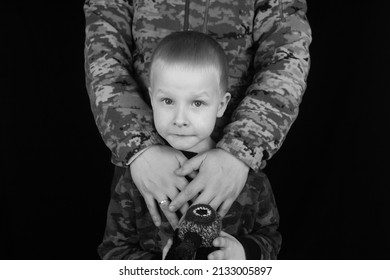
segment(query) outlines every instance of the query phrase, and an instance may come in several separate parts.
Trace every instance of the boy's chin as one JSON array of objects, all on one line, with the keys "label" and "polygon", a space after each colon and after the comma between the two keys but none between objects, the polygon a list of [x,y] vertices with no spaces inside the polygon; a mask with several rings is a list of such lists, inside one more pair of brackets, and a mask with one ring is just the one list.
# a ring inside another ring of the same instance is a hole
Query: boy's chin
[{"label": "boy's chin", "polygon": [[184,141],[176,141],[173,139],[169,139],[168,144],[169,142],[170,146],[177,150],[196,153],[201,153],[211,149],[215,147],[215,146],[214,142],[210,139],[199,141],[194,141],[196,139],[191,139],[193,141],[187,141],[190,140]]},{"label": "boy's chin", "polygon": [[175,145],[170,143],[171,147],[172,147],[177,150],[191,152],[197,152],[193,149],[192,145],[191,147],[187,145]]},{"label": "boy's chin", "polygon": [[171,147],[177,150],[189,152],[199,153],[199,152],[197,148],[199,148],[198,145],[189,145],[187,144],[174,141],[168,141]]}]

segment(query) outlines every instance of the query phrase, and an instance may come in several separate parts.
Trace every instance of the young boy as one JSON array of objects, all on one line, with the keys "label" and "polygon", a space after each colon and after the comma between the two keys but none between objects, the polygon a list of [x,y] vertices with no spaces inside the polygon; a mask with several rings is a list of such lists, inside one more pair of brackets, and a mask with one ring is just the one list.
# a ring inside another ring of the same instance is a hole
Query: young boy
[{"label": "young boy", "polygon": [[[205,152],[215,147],[215,143],[211,137],[217,118],[222,117],[231,96],[227,91],[228,69],[226,57],[221,47],[207,35],[192,31],[173,33],[164,38],[154,51],[151,64],[149,93],[153,110],[154,123],[158,132],[171,147],[181,151],[188,157]],[[222,234],[214,240],[213,245],[220,248],[209,255],[207,259],[275,259],[280,249],[281,237],[277,230],[279,222],[279,216],[269,182],[262,172],[255,173],[251,171],[244,188],[222,221]],[[109,207],[104,239],[98,250],[102,259],[162,259],[162,249],[167,241],[173,234],[173,229],[166,220],[159,228],[155,226],[142,196],[131,179],[131,172],[127,169],[126,173],[121,177],[112,195]]]}]

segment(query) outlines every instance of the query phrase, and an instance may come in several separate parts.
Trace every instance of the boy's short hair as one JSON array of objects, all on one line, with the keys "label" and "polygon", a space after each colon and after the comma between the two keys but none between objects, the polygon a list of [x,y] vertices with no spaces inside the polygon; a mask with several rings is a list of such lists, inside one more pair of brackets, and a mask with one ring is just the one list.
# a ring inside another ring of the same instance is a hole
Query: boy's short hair
[{"label": "boy's short hair", "polygon": [[194,31],[181,31],[172,33],[162,39],[154,51],[151,59],[150,74],[152,77],[153,68],[157,62],[162,62],[159,67],[171,66],[176,67],[180,67],[192,69],[200,68],[205,70],[212,71],[217,70],[220,74],[220,80],[219,82],[220,88],[223,92],[227,92],[228,82],[228,65],[226,56],[221,46],[212,38],[206,34]]}]

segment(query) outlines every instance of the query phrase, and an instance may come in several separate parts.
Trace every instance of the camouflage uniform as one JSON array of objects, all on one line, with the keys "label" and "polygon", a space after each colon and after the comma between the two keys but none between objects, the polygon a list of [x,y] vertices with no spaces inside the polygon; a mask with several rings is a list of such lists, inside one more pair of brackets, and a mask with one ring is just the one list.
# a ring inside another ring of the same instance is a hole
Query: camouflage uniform
[{"label": "camouflage uniform", "polygon": [[[121,168],[122,172],[118,174],[116,188],[112,194],[107,217],[106,229],[103,241],[97,250],[102,259],[162,259],[162,248],[167,238],[173,236],[173,230],[165,219],[159,229],[155,226],[142,196],[131,179],[129,168]],[[264,173],[251,171],[244,188],[222,221],[222,230],[236,237],[244,247],[248,259],[276,259],[281,245],[281,235],[277,230],[279,223],[279,215],[270,185]]]},{"label": "camouflage uniform", "polygon": [[[248,184],[229,212],[236,221],[226,222],[227,232],[233,233],[229,226],[241,228],[244,236],[256,230],[270,232],[252,238],[262,250],[262,258],[275,258],[280,244],[280,238],[275,229],[278,219],[276,208],[271,197],[264,199],[266,206],[256,209],[257,201],[239,202],[242,197],[261,199],[271,193],[268,181],[261,170],[265,165],[265,161],[277,152],[298,113],[298,108],[305,90],[310,61],[308,49],[311,41],[311,31],[306,18],[306,0],[107,0],[86,0],[84,8],[86,17],[86,41],[85,54],[86,84],[95,120],[103,139],[112,152],[112,160],[121,175],[112,199],[106,238],[100,249],[101,254],[109,258],[124,257],[151,258],[160,252],[159,241],[156,232],[166,232],[167,225],[158,231],[153,225],[146,207],[141,207],[143,199],[132,183],[129,170],[124,168],[133,156],[148,147],[158,144],[165,145],[164,141],[158,134],[154,126],[148,91],[149,64],[153,50],[161,39],[172,32],[180,30],[193,30],[203,32],[213,37],[226,52],[229,64],[229,91],[232,97],[224,116],[218,119],[212,136],[218,147],[228,152],[244,162],[251,168]],[[244,225],[249,219],[236,217],[235,207],[247,208],[246,204],[254,206],[241,212],[250,217],[254,208],[257,216],[253,227]],[[153,237],[144,240],[143,235],[150,232]],[[124,209],[134,209],[128,214],[120,212]],[[255,179],[260,180],[255,184],[249,183]],[[115,231],[122,227],[125,232]],[[268,218],[271,223],[264,223]],[[141,236],[135,233],[140,230]]]},{"label": "camouflage uniform", "polygon": [[118,166],[125,166],[134,155],[148,146],[164,143],[153,125],[152,114],[147,90],[148,84],[148,68],[152,52],[157,43],[165,36],[174,31],[190,29],[207,33],[219,42],[227,54],[229,65],[229,91],[232,96],[224,117],[219,119],[212,135],[218,147],[234,155],[256,171],[264,167],[265,160],[270,158],[279,148],[298,113],[298,109],[306,84],[306,79],[309,68],[309,45],[311,41],[311,31],[306,18],[306,0],[298,0],[136,0],[87,0],[84,7],[86,18],[86,41],[85,56],[86,82],[92,109],[99,130],[106,144],[112,152],[112,162]]}]

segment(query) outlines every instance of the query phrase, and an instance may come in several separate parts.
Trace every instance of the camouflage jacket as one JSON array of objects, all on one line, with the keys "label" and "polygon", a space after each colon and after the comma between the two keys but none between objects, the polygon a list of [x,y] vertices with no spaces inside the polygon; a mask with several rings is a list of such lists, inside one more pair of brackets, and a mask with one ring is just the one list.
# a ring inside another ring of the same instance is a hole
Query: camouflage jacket
[{"label": "camouflage jacket", "polygon": [[[106,227],[103,241],[97,250],[102,259],[162,259],[162,248],[168,237],[173,237],[173,230],[161,212],[160,215],[164,220],[159,228],[155,226],[142,196],[131,179],[129,168],[117,168],[122,171],[114,176],[115,189],[112,193],[108,210]],[[281,245],[281,234],[277,231],[279,224],[279,215],[270,184],[265,174],[261,172],[250,172],[244,188],[222,221],[222,230],[236,237],[244,247],[247,259],[276,259]]]},{"label": "camouflage jacket", "polygon": [[157,144],[165,144],[154,128],[149,98],[147,92],[150,60],[153,49],[162,38],[173,31],[184,30],[194,30],[207,33],[219,42],[227,54],[229,63],[229,91],[232,97],[224,117],[218,120],[213,136],[218,148],[224,149],[244,162],[254,170],[263,168],[262,161],[271,157],[279,148],[298,113],[298,108],[306,87],[306,79],[309,69],[309,45],[311,41],[311,31],[306,18],[306,0],[154,0],[87,0],[84,6],[86,25],[85,62],[86,83],[96,123],[105,142],[112,152],[112,162],[120,167],[126,165],[131,157],[145,148]]}]

